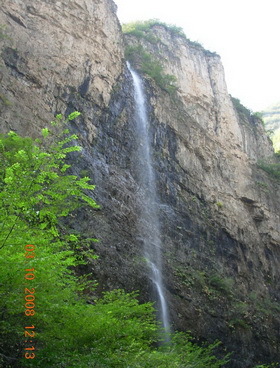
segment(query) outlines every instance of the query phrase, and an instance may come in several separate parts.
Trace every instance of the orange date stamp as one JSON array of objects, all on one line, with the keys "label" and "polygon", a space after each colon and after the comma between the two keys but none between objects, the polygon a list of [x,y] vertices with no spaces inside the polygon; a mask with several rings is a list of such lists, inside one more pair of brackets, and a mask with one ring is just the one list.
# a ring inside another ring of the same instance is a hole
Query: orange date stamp
[{"label": "orange date stamp", "polygon": [[[35,315],[35,289],[32,285],[32,282],[35,278],[35,268],[26,268],[25,270],[24,277],[28,285],[24,289],[24,306],[25,312],[24,310],[25,316],[30,320],[27,322],[30,322],[31,317]],[[30,324],[24,328],[24,333],[25,343],[24,352],[25,350],[24,357],[27,359],[34,359],[36,355],[35,352],[34,340],[35,336],[35,326]],[[30,261],[35,258],[35,246],[30,244],[25,245],[25,256],[26,260]]]}]

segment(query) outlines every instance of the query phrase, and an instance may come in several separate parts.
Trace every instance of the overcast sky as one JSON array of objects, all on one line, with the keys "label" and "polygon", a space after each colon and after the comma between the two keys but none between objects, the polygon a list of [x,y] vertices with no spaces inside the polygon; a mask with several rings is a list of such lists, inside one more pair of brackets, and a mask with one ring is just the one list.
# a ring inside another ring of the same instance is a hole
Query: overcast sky
[{"label": "overcast sky", "polygon": [[280,101],[280,0],[168,0],[114,0],[118,7],[118,17],[122,23],[138,20],[157,18],[164,22],[174,24],[183,28],[187,37],[193,41],[198,41],[208,50],[217,52],[221,56],[225,71],[226,79],[229,93],[240,99],[243,104],[254,111],[259,111],[271,104]]}]

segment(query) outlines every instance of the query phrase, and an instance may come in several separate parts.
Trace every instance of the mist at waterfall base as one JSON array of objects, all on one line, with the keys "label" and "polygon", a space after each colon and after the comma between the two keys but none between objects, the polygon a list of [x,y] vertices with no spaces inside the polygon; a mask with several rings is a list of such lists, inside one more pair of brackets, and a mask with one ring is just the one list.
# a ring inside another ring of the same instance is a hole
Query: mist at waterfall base
[{"label": "mist at waterfall base", "polygon": [[144,193],[144,199],[139,217],[138,226],[140,236],[143,240],[144,246],[143,252],[149,268],[150,276],[156,290],[158,301],[159,317],[162,323],[164,329],[167,334],[170,330],[170,326],[167,303],[164,291],[162,276],[161,247],[162,249],[160,224],[159,220],[158,211],[159,203],[158,203],[154,169],[153,170],[151,147],[151,142],[149,132],[149,121],[146,106],[145,95],[142,81],[139,75],[133,70],[127,61],[127,65],[132,77],[134,90],[135,120],[135,125],[138,149],[137,150],[137,163],[136,168],[138,176],[138,184]]}]

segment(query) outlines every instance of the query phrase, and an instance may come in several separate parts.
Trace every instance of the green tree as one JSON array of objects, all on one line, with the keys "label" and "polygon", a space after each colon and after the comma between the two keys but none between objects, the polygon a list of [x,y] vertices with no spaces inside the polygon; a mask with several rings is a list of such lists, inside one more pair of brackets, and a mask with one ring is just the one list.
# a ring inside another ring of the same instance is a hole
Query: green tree
[{"label": "green tree", "polygon": [[[98,207],[94,200],[86,194],[85,190],[91,191],[95,186],[88,184],[89,178],[80,178],[66,173],[70,166],[64,163],[67,153],[81,150],[74,142],[78,138],[67,130],[62,128],[67,121],[76,118],[79,113],[72,113],[65,122],[59,114],[54,122],[52,131],[46,128],[42,130],[42,139],[34,143],[31,138],[23,138],[12,132],[0,136],[0,259],[1,263],[0,274],[0,312],[1,318],[0,325],[2,336],[0,343],[0,353],[8,357],[8,362],[22,355],[23,347],[22,341],[23,329],[28,320],[24,314],[24,295],[26,286],[36,290],[35,297],[40,322],[38,326],[42,327],[51,314],[57,312],[55,307],[58,303],[73,302],[74,292],[80,291],[80,286],[69,269],[84,261],[76,253],[76,245],[78,238],[75,234],[68,233],[63,229],[59,219],[66,216],[76,208],[86,204],[94,208]],[[35,269],[35,280],[28,282],[24,277],[27,269]],[[25,244],[31,244],[35,246],[35,252],[26,253]],[[32,325],[38,320],[37,312],[32,319]],[[26,255],[33,255],[35,258],[26,258]],[[13,351],[13,356],[9,358],[9,351]],[[83,248],[82,242],[79,248]]]}]

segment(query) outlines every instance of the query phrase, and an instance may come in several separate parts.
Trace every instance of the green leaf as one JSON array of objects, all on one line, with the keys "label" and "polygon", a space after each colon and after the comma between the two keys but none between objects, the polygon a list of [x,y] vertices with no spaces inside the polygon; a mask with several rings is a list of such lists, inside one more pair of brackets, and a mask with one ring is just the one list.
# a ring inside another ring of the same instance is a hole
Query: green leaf
[{"label": "green leaf", "polygon": [[59,121],[63,119],[63,115],[62,114],[58,114],[55,116],[58,121],[59,119]]},{"label": "green leaf", "polygon": [[42,130],[42,134],[45,139],[49,134],[49,129],[47,128],[43,128]]},{"label": "green leaf", "polygon": [[73,120],[79,116],[81,115],[81,113],[77,111],[72,112],[71,114],[69,114],[67,119],[71,121],[72,120]]}]

